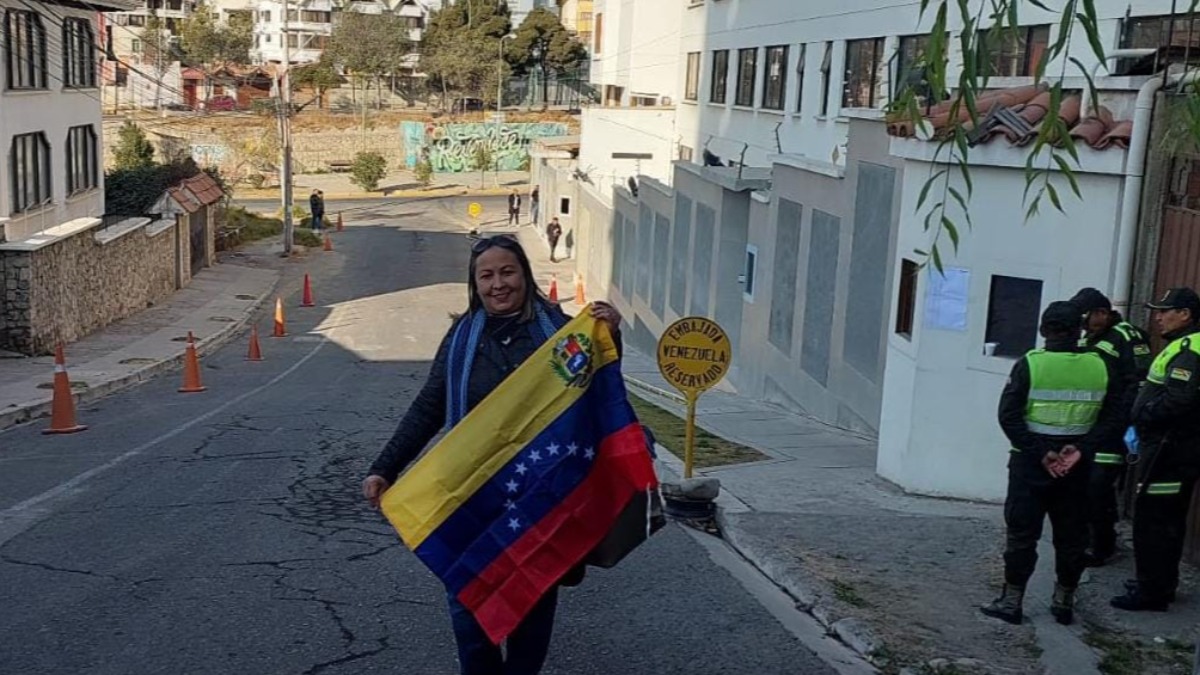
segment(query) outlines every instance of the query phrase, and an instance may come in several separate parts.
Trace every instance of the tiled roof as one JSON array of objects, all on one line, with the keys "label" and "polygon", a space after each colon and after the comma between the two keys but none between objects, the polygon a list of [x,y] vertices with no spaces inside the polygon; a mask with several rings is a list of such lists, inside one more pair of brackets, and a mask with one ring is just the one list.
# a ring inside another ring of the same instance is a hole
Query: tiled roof
[{"label": "tiled roof", "polygon": [[219,185],[207,173],[201,173],[183,181],[178,185],[168,189],[168,194],[188,213],[194,213],[202,207],[218,203],[224,198],[224,194]]},{"label": "tiled roof", "polygon": [[[1002,136],[1010,145],[1023,146],[1031,143],[1036,139],[1049,107],[1051,94],[1043,85],[984,92],[977,100],[976,108],[980,117],[978,126],[972,123],[969,113],[963,105],[956,119],[951,119],[949,101],[932,107],[924,117],[932,129],[932,134],[918,134],[912,121],[892,122],[888,124],[888,133],[901,138],[918,137],[928,140],[941,140],[948,137],[957,123],[965,130],[972,145],[989,142]],[[1081,96],[1077,93],[1068,93],[1061,103],[1059,117],[1066,125],[1072,138],[1097,150],[1104,150],[1111,147],[1127,148],[1131,137],[1132,121],[1116,120],[1108,109],[1101,106],[1096,114],[1081,117]]]}]

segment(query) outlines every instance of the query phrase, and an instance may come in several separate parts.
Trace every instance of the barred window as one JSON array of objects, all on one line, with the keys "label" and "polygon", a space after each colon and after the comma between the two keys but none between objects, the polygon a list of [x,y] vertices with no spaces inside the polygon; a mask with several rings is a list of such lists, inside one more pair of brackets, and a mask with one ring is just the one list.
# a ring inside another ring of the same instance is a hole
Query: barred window
[{"label": "barred window", "polygon": [[67,183],[67,193],[72,194],[88,190],[98,187],[97,137],[93,125],[70,127],[68,133],[66,151]]},{"label": "barred window", "polygon": [[720,104],[726,103],[727,93],[727,85],[729,65],[729,50],[718,50],[713,52],[712,61],[713,66],[710,93],[710,102]]},{"label": "barred window", "polygon": [[96,44],[94,32],[90,20],[78,18],[69,18],[63,22],[63,81],[65,86],[79,88],[94,88],[96,84]]},{"label": "barred window", "polygon": [[738,56],[738,67],[735,102],[736,105],[750,107],[754,106],[758,48],[739,49]]},{"label": "barred window", "polygon": [[4,29],[7,83],[8,89],[47,89],[47,48],[45,28],[39,15],[31,11],[10,9],[6,11]]},{"label": "barred window", "polygon": [[12,184],[12,194],[11,213],[19,213],[26,211],[50,201],[51,197],[51,187],[49,145],[43,132],[14,135],[10,150],[10,172]]},{"label": "barred window", "polygon": [[772,46],[766,48],[766,58],[763,81],[762,107],[771,110],[783,110],[785,106],[785,98],[787,78],[787,65],[789,48],[785,46]]}]

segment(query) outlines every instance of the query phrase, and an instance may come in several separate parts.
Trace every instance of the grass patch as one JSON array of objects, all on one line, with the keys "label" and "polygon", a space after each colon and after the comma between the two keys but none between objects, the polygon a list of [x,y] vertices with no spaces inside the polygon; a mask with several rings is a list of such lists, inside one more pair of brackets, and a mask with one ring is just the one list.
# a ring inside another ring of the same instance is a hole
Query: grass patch
[{"label": "grass patch", "polygon": [[[227,209],[224,231],[229,233],[230,247],[274,237],[282,237],[283,225],[281,218],[263,216],[235,206]],[[322,245],[322,239],[311,230],[296,226],[293,236],[293,243],[308,247],[318,247]]]},{"label": "grass patch", "polygon": [[[639,397],[631,394],[629,399],[640,421],[652,430],[658,443],[682,460],[684,456],[686,425],[682,418]],[[695,433],[695,464],[697,468],[708,468],[764,460],[767,456],[756,450],[727,440],[709,433],[698,427]]]},{"label": "grass patch", "polygon": [[868,606],[867,601],[859,595],[856,589],[852,585],[836,579],[832,581],[835,597],[840,601],[853,607],[860,608]]},{"label": "grass patch", "polygon": [[1092,629],[1085,634],[1085,642],[1101,652],[1102,658],[1098,666],[1100,671],[1106,675],[1149,675],[1182,673],[1189,673],[1192,665],[1192,647],[1181,642],[1170,640],[1162,644],[1145,643],[1113,633]]}]

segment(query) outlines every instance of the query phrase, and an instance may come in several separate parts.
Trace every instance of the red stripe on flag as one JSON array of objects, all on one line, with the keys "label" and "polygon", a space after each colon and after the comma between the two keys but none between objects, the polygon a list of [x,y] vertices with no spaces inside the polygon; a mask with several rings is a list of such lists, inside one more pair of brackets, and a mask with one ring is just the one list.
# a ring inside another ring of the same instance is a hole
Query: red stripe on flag
[{"label": "red stripe on flag", "polygon": [[642,428],[636,422],[604,438],[595,463],[585,480],[554,509],[503,552],[457,596],[459,601],[470,610],[489,637],[498,644],[513,631],[542,596],[568,571],[582,560],[608,533],[618,517],[634,494],[655,485],[656,481]]}]

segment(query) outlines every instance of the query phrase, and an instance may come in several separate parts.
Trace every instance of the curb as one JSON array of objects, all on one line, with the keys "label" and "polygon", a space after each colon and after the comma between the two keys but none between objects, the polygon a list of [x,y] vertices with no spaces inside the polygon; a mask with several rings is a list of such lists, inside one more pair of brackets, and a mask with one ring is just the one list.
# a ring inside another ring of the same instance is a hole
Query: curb
[{"label": "curb", "polygon": [[[456,197],[488,197],[505,196],[511,192],[511,188],[485,188],[481,189],[463,188],[438,188],[427,190],[407,190],[385,193],[365,193],[361,192],[329,193],[325,195],[326,201],[377,201],[381,200]],[[279,191],[261,191],[247,190],[234,193],[234,201],[243,200],[251,200],[282,199]],[[303,206],[307,204],[306,199],[294,198],[293,204]]]},{"label": "curb", "polygon": [[[74,395],[76,406],[81,406],[145,382],[164,372],[175,369],[183,362],[186,352],[182,351],[175,356],[167,358],[91,387]],[[276,283],[254,300],[252,304],[243,310],[242,316],[233,322],[226,324],[213,334],[196,342],[197,355],[210,352],[221,347],[248,325],[251,317],[256,314],[273,294],[278,283],[278,277]],[[0,431],[30,422],[49,415],[53,401],[52,397],[46,400],[19,406],[14,409],[0,413]]]}]

